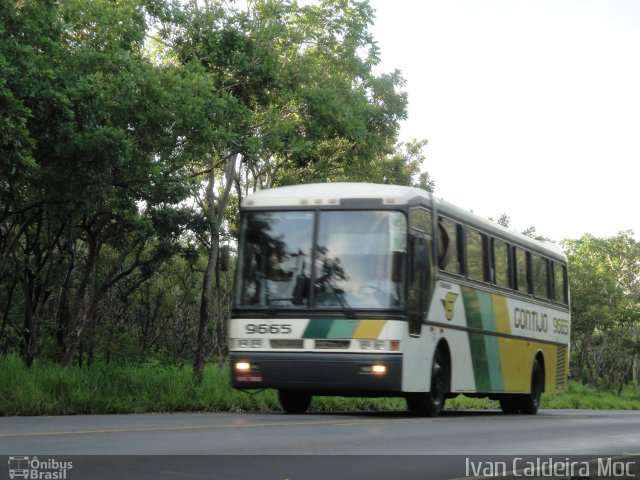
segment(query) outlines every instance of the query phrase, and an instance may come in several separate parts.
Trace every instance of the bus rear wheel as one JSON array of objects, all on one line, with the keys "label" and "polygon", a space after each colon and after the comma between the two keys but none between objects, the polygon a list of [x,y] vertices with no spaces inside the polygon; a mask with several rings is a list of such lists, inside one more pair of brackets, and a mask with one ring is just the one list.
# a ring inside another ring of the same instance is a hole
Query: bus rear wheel
[{"label": "bus rear wheel", "polygon": [[447,358],[439,347],[434,356],[431,372],[431,382],[430,391],[425,393],[411,393],[406,396],[406,400],[408,408],[411,412],[419,416],[434,417],[438,416],[442,412],[448,394],[450,389],[450,381],[451,375],[449,362]]},{"label": "bus rear wheel", "polygon": [[531,386],[531,392],[528,394],[521,394],[507,395],[500,399],[500,405],[503,413],[509,414],[520,413],[532,415],[536,414],[539,408],[541,396],[544,386],[544,371],[537,358],[535,359],[532,367]]},{"label": "bus rear wheel", "polygon": [[303,392],[297,391],[280,389],[278,392],[279,401],[284,411],[288,414],[303,414],[308,410],[312,397],[311,395]]},{"label": "bus rear wheel", "polygon": [[540,403],[541,395],[544,388],[544,372],[537,358],[534,362],[532,369],[531,392],[529,395],[524,395],[521,402],[521,413],[533,415],[537,413]]}]

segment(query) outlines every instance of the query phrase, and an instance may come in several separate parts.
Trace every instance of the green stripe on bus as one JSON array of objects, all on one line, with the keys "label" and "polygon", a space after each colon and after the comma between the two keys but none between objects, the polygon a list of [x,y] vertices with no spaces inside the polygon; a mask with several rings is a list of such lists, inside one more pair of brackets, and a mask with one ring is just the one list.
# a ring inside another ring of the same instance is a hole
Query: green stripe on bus
[{"label": "green stripe on bus", "polygon": [[482,329],[483,327],[479,300],[475,290],[468,287],[462,287],[461,289],[468,327],[478,329]]},{"label": "green stripe on bus", "polygon": [[481,392],[485,392],[490,391],[491,385],[486,347],[484,340],[485,335],[478,333],[469,333],[469,341],[472,359],[473,368],[476,387],[476,391]]},{"label": "green stripe on bus", "polygon": [[[501,366],[501,361],[498,338],[494,336],[485,336],[484,340],[488,366],[491,391],[503,391],[504,387],[503,376]],[[482,322],[484,329],[493,332],[498,332],[497,324],[494,312],[494,307],[493,296],[487,292],[477,291],[477,295],[479,300]]]},{"label": "green stripe on bus", "polygon": [[322,339],[327,338],[327,334],[328,334],[335,319],[317,318],[319,319],[312,319],[307,326],[303,335],[303,338],[318,338]]},{"label": "green stripe on bus", "polygon": [[489,369],[489,375],[491,391],[504,391],[504,384],[502,371],[498,337],[488,335],[484,337],[485,343],[485,347]]},{"label": "green stripe on bus", "polygon": [[345,319],[323,318],[319,318],[310,320],[301,338],[328,339],[376,338],[379,336],[381,331],[386,324],[386,320],[368,320]]},{"label": "green stripe on bus", "polygon": [[[504,384],[500,356],[499,345],[497,337],[476,333],[469,333],[469,339],[476,389],[481,392],[504,391]],[[461,287],[468,327],[478,329],[496,332],[497,326],[493,306],[492,294],[466,287]]]},{"label": "green stripe on bus", "polygon": [[[490,380],[484,335],[477,333],[469,333],[468,336],[472,360],[472,364],[477,391],[487,391],[490,387]],[[476,290],[463,286],[461,290],[468,327],[478,329],[483,328],[480,302]]]},{"label": "green stripe on bus", "polygon": [[482,326],[483,330],[496,331],[496,324],[493,311],[493,305],[492,298],[491,294],[481,291],[476,291],[476,293],[478,300],[480,311]]},{"label": "green stripe on bus", "polygon": [[332,325],[327,334],[326,338],[333,339],[350,339],[353,335],[360,322],[359,320],[346,319],[344,320],[338,320],[334,321]]}]

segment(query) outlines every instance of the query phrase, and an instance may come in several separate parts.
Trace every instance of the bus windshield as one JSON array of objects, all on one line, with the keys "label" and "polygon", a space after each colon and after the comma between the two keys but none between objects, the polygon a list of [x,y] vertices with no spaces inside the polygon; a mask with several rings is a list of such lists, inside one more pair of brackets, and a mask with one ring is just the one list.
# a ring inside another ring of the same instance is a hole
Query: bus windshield
[{"label": "bus windshield", "polygon": [[301,211],[247,212],[243,217],[240,244],[239,272],[235,305],[240,307],[269,308],[366,309],[398,309],[404,306],[406,240],[407,230],[405,214],[395,211]]}]

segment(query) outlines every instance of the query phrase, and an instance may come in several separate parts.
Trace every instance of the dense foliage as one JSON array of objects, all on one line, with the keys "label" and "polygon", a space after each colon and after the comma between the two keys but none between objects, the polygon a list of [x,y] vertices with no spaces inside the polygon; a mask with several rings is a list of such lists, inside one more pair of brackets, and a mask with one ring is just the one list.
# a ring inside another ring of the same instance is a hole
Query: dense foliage
[{"label": "dense foliage", "polygon": [[640,244],[634,238],[632,232],[621,232],[614,237],[600,239],[587,234],[577,240],[567,240],[563,242],[570,261],[570,278],[572,309],[572,375],[584,383],[600,388],[621,390],[625,384],[631,382],[640,383]]},{"label": "dense foliage", "polygon": [[366,0],[325,1],[302,7],[293,2],[260,0],[239,8],[228,2],[175,2],[160,0],[20,0],[0,3],[0,353],[18,352],[28,367],[39,356],[65,365],[140,361],[155,357],[167,362],[194,361],[196,377],[201,378],[205,359],[225,359],[225,329],[230,293],[230,276],[216,270],[219,243],[234,236],[239,199],[253,189],[298,182],[354,179],[431,186],[429,176],[419,171],[424,143],[396,144],[399,123],[406,115],[406,100],[399,72],[377,75],[372,70],[379,61],[376,45],[368,30],[374,15]]},{"label": "dense foliage", "polygon": [[[158,362],[168,364],[194,363],[195,380],[201,380],[206,360],[226,360],[226,323],[230,305],[231,274],[217,270],[219,243],[234,243],[239,201],[251,190],[293,183],[350,180],[394,183],[433,189],[433,181],[421,170],[425,141],[397,144],[399,122],[406,117],[407,101],[400,72],[374,74],[380,56],[369,29],[375,15],[366,0],[325,0],[301,7],[294,1],[260,0],[239,4],[217,0],[181,2],[168,0],[10,0],[0,2],[0,355],[17,354],[28,368],[37,358],[67,366]],[[605,240],[588,236],[563,243],[569,255],[573,311],[572,376],[595,386],[620,389],[640,374],[640,246],[629,232]]]}]

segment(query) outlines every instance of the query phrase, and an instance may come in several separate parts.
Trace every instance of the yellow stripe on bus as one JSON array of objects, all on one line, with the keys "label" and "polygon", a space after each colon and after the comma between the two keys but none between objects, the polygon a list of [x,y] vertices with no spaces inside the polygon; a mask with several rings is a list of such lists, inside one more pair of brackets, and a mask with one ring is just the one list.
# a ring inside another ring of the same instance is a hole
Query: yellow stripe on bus
[{"label": "yellow stripe on bus", "polygon": [[358,326],[354,332],[351,338],[358,339],[377,339],[385,324],[386,324],[386,320],[361,320]]},{"label": "yellow stripe on bus", "polygon": [[[515,393],[519,392],[528,393],[531,387],[531,369],[536,353],[542,351],[545,364],[545,392],[550,393],[556,392],[556,377],[558,346],[550,344],[521,339],[499,337],[498,344],[500,359],[500,365],[503,377],[504,391]],[[493,311],[497,333],[511,334],[511,330],[508,306],[506,297],[498,295],[492,295]],[[530,361],[523,361],[523,359],[530,359]]]},{"label": "yellow stripe on bus", "polygon": [[[552,393],[556,392],[556,369],[558,350],[558,346],[539,342],[510,338],[499,338],[499,346],[504,385],[505,391],[513,393],[530,393],[531,370],[536,353],[541,350],[544,360],[545,382],[545,393]],[[525,362],[521,359],[531,359]]]},{"label": "yellow stripe on bus", "polygon": [[493,295],[493,308],[495,319],[497,331],[500,333],[511,334],[509,315],[506,297],[497,295]]},{"label": "yellow stripe on bus", "polygon": [[531,364],[527,361],[521,359],[531,356],[524,352],[530,350],[529,342],[524,340],[500,337],[499,342],[500,357],[503,375],[503,380],[505,391],[515,393],[525,393],[530,390],[531,376]]}]

